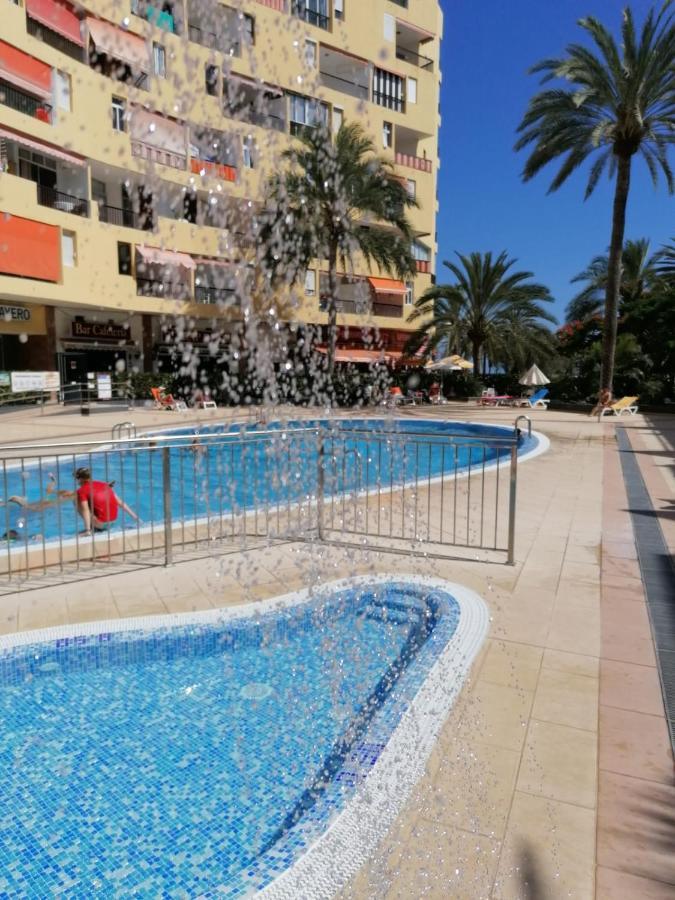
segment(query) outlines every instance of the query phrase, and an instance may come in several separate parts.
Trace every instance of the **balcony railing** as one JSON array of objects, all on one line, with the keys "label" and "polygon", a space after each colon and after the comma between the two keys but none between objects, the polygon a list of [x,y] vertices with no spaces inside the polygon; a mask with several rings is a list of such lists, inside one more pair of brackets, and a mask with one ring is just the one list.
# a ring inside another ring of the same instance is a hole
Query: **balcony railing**
[{"label": "balcony railing", "polygon": [[189,300],[191,296],[191,288],[189,284],[172,281],[165,281],[138,277],[136,278],[137,288],[137,295],[151,297],[184,300]]},{"label": "balcony railing", "polygon": [[218,38],[215,32],[204,29],[200,26],[192,23],[188,23],[188,37],[190,41],[212,49],[218,48]]},{"label": "balcony railing", "polygon": [[257,2],[264,6],[275,10],[279,12],[286,12],[287,6],[286,0],[257,0]]},{"label": "balcony railing", "polygon": [[87,199],[81,198],[44,185],[37,184],[38,204],[54,209],[85,217],[89,216],[89,203]]},{"label": "balcony railing", "polygon": [[372,312],[374,316],[380,316],[392,318],[403,318],[403,307],[399,304],[390,304],[375,302],[372,307]]},{"label": "balcony railing", "polygon": [[34,19],[27,12],[26,28],[28,33],[55,49],[80,62],[84,62],[84,51],[83,47],[73,42]]},{"label": "balcony railing", "polygon": [[50,124],[52,120],[52,109],[51,105],[40,99],[38,99],[16,88],[7,82],[0,79],[0,103],[1,103],[17,111]]},{"label": "balcony railing", "polygon": [[300,0],[295,1],[292,8],[293,15],[301,19],[310,24],[325,30],[330,30],[330,17],[309,8]]},{"label": "balcony railing", "polygon": [[396,46],[396,58],[411,64],[422,69],[432,71],[434,62],[431,58],[421,55],[404,47]]},{"label": "balcony railing", "polygon": [[235,182],[237,178],[237,170],[234,166],[216,163],[211,161],[205,161],[195,157],[190,159],[190,171],[196,174],[207,174],[229,182]]},{"label": "balcony railing", "polygon": [[425,158],[421,158],[414,155],[402,153],[397,151],[395,154],[395,161],[397,165],[399,165],[430,173],[433,171],[433,164],[431,160]]},{"label": "balcony railing", "polygon": [[402,113],[405,112],[405,100],[399,97],[395,97],[391,95],[377,91],[373,91],[372,101],[376,104],[391,110]]},{"label": "balcony railing", "polygon": [[153,230],[153,216],[150,214],[138,215],[132,209],[115,207],[108,204],[99,204],[99,220],[108,224],[124,227],[146,230]]},{"label": "balcony railing", "polygon": [[321,82],[324,86],[346,94],[350,96],[365,100],[369,100],[369,89],[368,85],[363,85],[323,71],[320,71]]},{"label": "balcony railing", "polygon": [[132,156],[145,159],[159,164],[178,169],[186,169],[187,156],[170,152],[157,148],[142,141],[131,139],[131,146]]},{"label": "balcony railing", "polygon": [[217,304],[221,306],[233,306],[237,304],[236,290],[228,288],[218,288],[206,285],[196,285],[194,294],[196,302],[202,304]]},{"label": "balcony railing", "polygon": [[416,262],[416,268],[419,273],[429,274],[430,270],[430,260],[422,260],[418,259]]}]

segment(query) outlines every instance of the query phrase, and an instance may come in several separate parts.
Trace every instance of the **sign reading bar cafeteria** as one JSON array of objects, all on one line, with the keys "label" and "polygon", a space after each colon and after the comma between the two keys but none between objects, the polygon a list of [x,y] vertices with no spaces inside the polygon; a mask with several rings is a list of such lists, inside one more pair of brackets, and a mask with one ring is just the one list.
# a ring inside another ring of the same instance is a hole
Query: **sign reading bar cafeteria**
[{"label": "sign reading bar cafeteria", "polygon": [[76,320],[72,322],[72,336],[75,338],[82,338],[99,340],[118,341],[122,340],[126,341],[130,340],[130,332],[128,327],[110,322],[106,323],[89,322],[81,320]]}]

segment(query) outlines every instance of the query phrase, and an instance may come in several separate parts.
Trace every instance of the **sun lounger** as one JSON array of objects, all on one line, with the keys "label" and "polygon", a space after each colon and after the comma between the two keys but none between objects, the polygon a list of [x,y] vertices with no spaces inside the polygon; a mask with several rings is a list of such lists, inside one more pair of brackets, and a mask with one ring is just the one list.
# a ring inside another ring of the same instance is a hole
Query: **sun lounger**
[{"label": "sun lounger", "polygon": [[536,408],[542,408],[547,409],[550,401],[547,397],[548,389],[544,388],[538,391],[531,396],[522,398],[518,405],[528,407],[533,409]]},{"label": "sun lounger", "polygon": [[631,397],[625,397],[603,408],[600,412],[600,418],[606,413],[613,413],[618,416],[622,416],[624,412],[634,416],[638,410],[638,406],[637,402],[639,398],[635,396]]}]

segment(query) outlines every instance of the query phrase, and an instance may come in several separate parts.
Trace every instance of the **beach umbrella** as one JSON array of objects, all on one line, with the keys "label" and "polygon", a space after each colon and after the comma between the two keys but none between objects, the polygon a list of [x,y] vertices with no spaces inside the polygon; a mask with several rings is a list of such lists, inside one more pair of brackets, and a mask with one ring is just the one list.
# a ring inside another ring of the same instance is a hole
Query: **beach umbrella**
[{"label": "beach umbrella", "polygon": [[519,384],[527,386],[542,386],[550,383],[550,379],[534,364],[523,374],[519,380]]},{"label": "beach umbrella", "polygon": [[460,371],[474,368],[473,364],[456,354],[434,361],[430,361],[425,365],[425,369],[429,371]]}]

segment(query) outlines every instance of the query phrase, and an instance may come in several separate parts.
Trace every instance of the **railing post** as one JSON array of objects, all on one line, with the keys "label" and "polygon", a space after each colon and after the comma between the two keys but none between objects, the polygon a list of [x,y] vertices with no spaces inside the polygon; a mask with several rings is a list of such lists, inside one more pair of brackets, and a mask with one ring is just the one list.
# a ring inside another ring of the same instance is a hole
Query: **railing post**
[{"label": "railing post", "polygon": [[320,429],[318,433],[317,472],[317,518],[318,534],[319,540],[324,540],[324,504],[325,482],[325,448],[324,437]]},{"label": "railing post", "polygon": [[171,495],[171,474],[170,451],[169,446],[164,446],[162,451],[163,455],[163,504],[164,526],[165,552],[165,566],[170,566],[173,561],[173,543],[172,520]]},{"label": "railing post", "polygon": [[509,502],[508,539],[508,552],[507,563],[512,566],[515,561],[515,535],[516,513],[517,477],[517,457],[518,453],[517,442],[514,442],[511,448],[510,479]]}]

